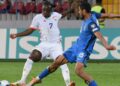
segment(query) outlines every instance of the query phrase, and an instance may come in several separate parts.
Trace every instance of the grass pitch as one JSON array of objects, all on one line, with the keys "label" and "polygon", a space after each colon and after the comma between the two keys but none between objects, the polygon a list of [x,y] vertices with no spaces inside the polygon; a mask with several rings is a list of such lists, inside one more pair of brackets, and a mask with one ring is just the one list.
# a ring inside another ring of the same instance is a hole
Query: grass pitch
[{"label": "grass pitch", "polygon": [[[85,71],[92,75],[98,84],[98,86],[120,86],[120,63],[89,63],[87,68],[85,68]],[[11,82],[13,82],[19,80],[21,76],[22,71],[24,64],[24,62],[0,62],[0,80],[7,80]],[[62,77],[61,71],[59,68],[57,71],[45,78],[44,78],[42,83],[37,85],[38,86],[65,86],[65,85],[64,81]],[[38,62],[40,63],[35,63],[33,66],[33,68],[29,76],[27,81],[31,80],[31,79],[37,75],[45,68],[50,64],[52,63],[50,62]],[[87,86],[84,82],[83,80],[76,76],[75,71],[74,73],[74,68],[75,64],[68,64],[70,71],[71,79],[76,82],[76,86]]]}]

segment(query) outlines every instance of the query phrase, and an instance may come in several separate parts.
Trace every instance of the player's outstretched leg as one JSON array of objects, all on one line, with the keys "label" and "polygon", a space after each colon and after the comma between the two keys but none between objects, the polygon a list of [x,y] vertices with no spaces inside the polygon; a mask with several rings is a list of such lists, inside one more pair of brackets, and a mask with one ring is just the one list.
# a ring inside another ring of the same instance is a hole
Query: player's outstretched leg
[{"label": "player's outstretched leg", "polygon": [[93,80],[91,76],[87,74],[84,70],[84,64],[79,62],[78,63],[77,61],[75,70],[77,75],[87,82],[86,84],[88,84],[88,86],[98,86],[96,82]]},{"label": "player's outstretched leg", "polygon": [[12,83],[11,84],[11,85],[16,86],[25,85],[26,81],[27,78],[32,68],[33,63],[36,62],[40,61],[41,60],[41,56],[42,56],[41,52],[35,49],[36,50],[33,50],[30,56],[25,63],[23,70],[21,79],[19,81]]},{"label": "player's outstretched leg", "polygon": [[26,83],[26,79],[32,68],[33,62],[32,60],[28,58],[26,62],[25,63],[23,70],[21,79],[20,80],[10,84],[12,85],[10,86],[17,86],[24,85]]},{"label": "player's outstretched leg", "polygon": [[63,64],[65,65],[60,66],[64,80],[66,84],[66,86],[69,86],[70,82],[70,75],[69,70],[67,64]]},{"label": "player's outstretched leg", "polygon": [[41,82],[42,79],[46,77],[50,74],[56,71],[58,67],[59,67],[64,64],[68,62],[66,58],[63,57],[65,56],[59,56],[52,64],[41,73],[33,80],[30,81],[28,85],[31,86],[32,86],[40,82]]}]

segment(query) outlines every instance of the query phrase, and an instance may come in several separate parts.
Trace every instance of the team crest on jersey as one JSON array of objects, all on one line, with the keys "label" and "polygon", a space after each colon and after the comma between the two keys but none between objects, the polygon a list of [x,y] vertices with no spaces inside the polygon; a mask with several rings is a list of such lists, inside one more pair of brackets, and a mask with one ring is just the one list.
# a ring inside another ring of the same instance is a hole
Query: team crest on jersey
[{"label": "team crest on jersey", "polygon": [[83,58],[85,54],[82,52],[80,53],[79,53],[78,57],[81,58]]},{"label": "team crest on jersey", "polygon": [[97,25],[93,24],[92,23],[91,28],[95,28],[95,26]]},{"label": "team crest on jersey", "polygon": [[56,21],[56,19],[57,21],[56,16],[51,17]]},{"label": "team crest on jersey", "polygon": [[43,21],[46,22],[46,20]]}]

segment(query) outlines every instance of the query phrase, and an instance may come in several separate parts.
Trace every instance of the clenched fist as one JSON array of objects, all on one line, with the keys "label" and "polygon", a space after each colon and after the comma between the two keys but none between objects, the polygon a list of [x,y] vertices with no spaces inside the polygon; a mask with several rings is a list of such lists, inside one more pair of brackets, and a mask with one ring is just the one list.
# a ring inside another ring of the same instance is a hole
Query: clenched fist
[{"label": "clenched fist", "polygon": [[108,50],[116,50],[116,47],[112,45],[110,45],[105,48]]},{"label": "clenched fist", "polygon": [[16,34],[10,34],[10,38],[14,39],[18,36]]}]

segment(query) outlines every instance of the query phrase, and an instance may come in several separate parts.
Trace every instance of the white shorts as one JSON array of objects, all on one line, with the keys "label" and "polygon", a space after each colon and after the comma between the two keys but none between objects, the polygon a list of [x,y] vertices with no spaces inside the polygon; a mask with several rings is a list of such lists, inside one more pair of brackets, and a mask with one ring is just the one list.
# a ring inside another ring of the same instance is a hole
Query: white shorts
[{"label": "white shorts", "polygon": [[49,57],[54,60],[58,57],[58,56],[63,54],[62,44],[60,43],[52,43],[46,42],[42,42],[33,49],[35,49],[39,50],[42,54],[42,59],[46,59],[44,58]]}]

